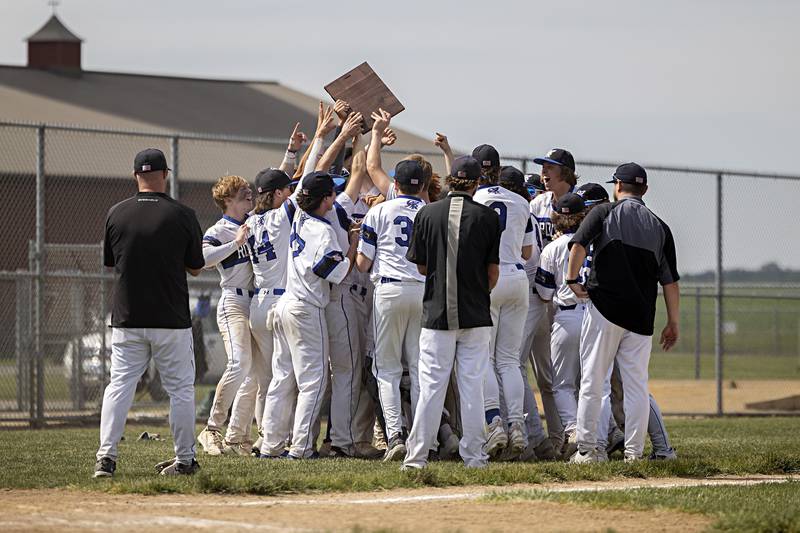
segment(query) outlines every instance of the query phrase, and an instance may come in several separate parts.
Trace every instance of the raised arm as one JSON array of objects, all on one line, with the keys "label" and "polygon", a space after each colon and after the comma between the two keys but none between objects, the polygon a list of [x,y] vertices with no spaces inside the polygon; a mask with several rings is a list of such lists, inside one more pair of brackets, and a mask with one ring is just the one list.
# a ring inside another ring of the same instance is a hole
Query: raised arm
[{"label": "raised arm", "polygon": [[300,123],[298,122],[295,126],[289,140],[288,146],[283,160],[279,168],[279,169],[284,171],[287,175],[291,175],[296,171],[297,153],[303,145],[308,140],[306,134],[300,131],[299,132]]},{"label": "raised arm", "polygon": [[325,136],[336,128],[335,123],[334,112],[332,108],[324,106],[322,102],[319,103],[317,127],[310,147],[304,157],[306,159],[305,165],[294,175],[299,179],[316,168],[318,160],[322,153],[322,148]]},{"label": "raised arm", "polygon": [[351,170],[351,174],[344,191],[349,197],[353,203],[357,202],[359,197],[362,185],[365,179],[368,179],[366,167],[366,155],[364,151],[359,148],[361,135],[357,134],[353,139],[353,156]]},{"label": "raised arm", "polygon": [[351,113],[343,124],[341,131],[331,145],[330,145],[316,165],[315,170],[320,171],[327,171],[333,163],[339,154],[345,147],[347,141],[353,138],[361,129],[361,125],[363,121],[363,116],[359,113]]},{"label": "raised arm", "polygon": [[382,169],[381,154],[382,143],[380,142],[385,130],[390,126],[391,114],[380,108],[379,111],[372,113],[371,117],[374,121],[372,132],[372,137],[367,156],[367,171],[372,181],[384,197],[388,196],[388,191],[391,184],[391,180],[387,173]]},{"label": "raised arm", "polygon": [[452,149],[449,143],[447,136],[437,132],[435,135],[434,145],[440,149],[443,153],[445,161],[445,166],[446,174],[450,175],[452,164],[454,158]]}]

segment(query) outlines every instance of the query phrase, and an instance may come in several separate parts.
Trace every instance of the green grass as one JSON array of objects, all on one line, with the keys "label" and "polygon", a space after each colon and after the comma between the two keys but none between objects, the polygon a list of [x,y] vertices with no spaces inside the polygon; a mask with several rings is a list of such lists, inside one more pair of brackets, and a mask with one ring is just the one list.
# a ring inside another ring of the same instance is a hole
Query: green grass
[{"label": "green grass", "polygon": [[528,500],[545,500],[563,503],[577,503],[605,509],[634,509],[639,510],[672,509],[684,512],[705,514],[716,518],[712,529],[722,531],[787,532],[800,532],[800,482],[791,481],[786,483],[742,486],[694,487],[661,489],[653,488],[612,491],[600,491],[568,493],[556,493],[539,490],[524,490],[499,493],[487,496],[488,500],[499,501]]},{"label": "green grass", "polygon": [[[724,358],[723,370],[725,379],[746,380],[793,379],[800,379],[800,356],[788,356],[727,354]],[[649,374],[651,379],[695,379],[695,357],[693,353],[668,352],[654,352],[650,358]],[[711,380],[715,378],[715,364],[713,354],[701,354],[700,361],[700,379]]]},{"label": "green grass", "polygon": [[156,476],[152,466],[173,455],[171,441],[137,441],[136,437],[143,430],[158,432],[168,438],[168,428],[139,426],[126,429],[126,440],[121,443],[117,475],[112,481],[91,479],[98,436],[98,429],[0,430],[0,454],[8,459],[0,472],[0,488],[66,487],[87,490],[144,493],[181,492],[276,494],[327,491],[379,490],[401,487],[488,485],[661,477],[704,477],[721,474],[779,474],[800,472],[800,443],[797,438],[797,419],[792,418],[668,419],[667,424],[681,459],[674,462],[642,462],[630,465],[619,461],[596,465],[571,465],[563,463],[545,463],[533,464],[499,463],[482,470],[465,469],[460,463],[450,462],[433,463],[425,472],[399,472],[399,464],[384,464],[378,461],[346,460],[290,461],[229,457],[198,457],[203,469],[193,478],[167,479]]}]

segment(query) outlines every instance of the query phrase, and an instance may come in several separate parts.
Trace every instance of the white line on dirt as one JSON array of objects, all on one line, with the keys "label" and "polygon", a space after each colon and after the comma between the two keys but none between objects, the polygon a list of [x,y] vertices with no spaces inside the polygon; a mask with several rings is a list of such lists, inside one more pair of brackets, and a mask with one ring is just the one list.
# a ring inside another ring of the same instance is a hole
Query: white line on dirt
[{"label": "white line on dirt", "polygon": [[43,526],[64,527],[71,529],[78,529],[106,531],[112,528],[157,527],[178,528],[209,529],[218,530],[223,528],[228,530],[232,529],[256,531],[276,531],[305,532],[314,530],[303,528],[288,528],[283,525],[258,524],[243,522],[186,517],[182,516],[165,516],[125,517],[116,516],[109,521],[51,517],[38,515],[29,521],[21,520],[0,521],[0,529],[9,530],[42,529]]}]

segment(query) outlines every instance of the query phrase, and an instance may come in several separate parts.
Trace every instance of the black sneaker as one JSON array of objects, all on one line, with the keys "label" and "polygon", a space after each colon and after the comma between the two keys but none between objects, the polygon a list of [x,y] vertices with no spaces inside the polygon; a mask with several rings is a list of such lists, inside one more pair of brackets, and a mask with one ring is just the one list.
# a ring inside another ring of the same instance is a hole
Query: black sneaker
[{"label": "black sneaker", "polygon": [[401,461],[405,458],[407,451],[405,440],[401,435],[396,434],[390,438],[383,460],[384,462]]},{"label": "black sneaker", "polygon": [[330,458],[352,458],[353,456],[352,454],[348,453],[348,451],[341,447],[337,446],[331,446],[330,451],[327,457]]},{"label": "black sneaker", "polygon": [[176,460],[170,465],[161,470],[160,475],[166,476],[177,475],[194,475],[200,468],[200,466],[196,460],[192,458],[192,463],[187,465]]},{"label": "black sneaker", "polygon": [[116,462],[112,459],[108,457],[103,457],[96,462],[93,478],[109,477],[113,477],[114,473],[116,469]]}]

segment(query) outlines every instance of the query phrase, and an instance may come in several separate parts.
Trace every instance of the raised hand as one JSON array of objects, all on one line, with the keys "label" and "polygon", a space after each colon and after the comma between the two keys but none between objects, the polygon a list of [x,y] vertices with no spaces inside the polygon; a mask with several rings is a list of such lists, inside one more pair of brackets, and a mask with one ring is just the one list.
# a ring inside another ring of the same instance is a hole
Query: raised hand
[{"label": "raised hand", "polygon": [[371,115],[372,120],[374,121],[373,128],[372,128],[374,132],[379,132],[378,135],[381,135],[389,126],[392,117],[390,113],[380,108],[377,112],[373,112]]},{"label": "raised hand", "polygon": [[317,129],[315,135],[317,137],[323,137],[332,131],[335,127],[334,112],[332,108],[324,106],[322,102],[319,103]]},{"label": "raised hand", "polygon": [[361,113],[351,113],[347,118],[342,127],[341,134],[349,138],[353,137],[361,131],[363,119]]},{"label": "raised hand", "polygon": [[338,117],[340,121],[340,123],[344,123],[348,117],[352,112],[351,108],[347,102],[342,100],[337,100],[335,103],[333,108],[335,113]]},{"label": "raised hand", "polygon": [[294,127],[293,131],[290,137],[288,147],[288,151],[295,152],[299,151],[299,150],[308,139],[305,133],[299,131],[300,123],[298,122]]},{"label": "raised hand", "polygon": [[385,147],[386,146],[390,146],[396,143],[397,137],[394,131],[390,128],[386,128],[383,132],[381,139],[381,145]]},{"label": "raised hand", "polygon": [[437,147],[442,150],[445,154],[452,153],[452,149],[451,148],[447,136],[437,132],[435,135],[434,144]]}]

